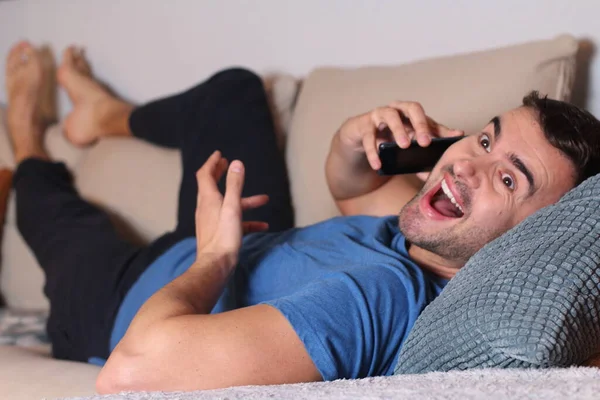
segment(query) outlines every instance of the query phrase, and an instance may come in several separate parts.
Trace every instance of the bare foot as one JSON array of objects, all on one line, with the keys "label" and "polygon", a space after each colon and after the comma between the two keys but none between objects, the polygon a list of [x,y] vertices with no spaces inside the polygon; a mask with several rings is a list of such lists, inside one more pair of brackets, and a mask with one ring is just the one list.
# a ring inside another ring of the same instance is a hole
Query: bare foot
[{"label": "bare foot", "polygon": [[30,43],[24,41],[16,44],[10,51],[6,61],[6,80],[8,100],[7,123],[16,162],[20,163],[24,159],[32,157],[48,159],[48,156],[43,147],[43,134],[46,127],[39,112],[39,105],[44,79],[43,68],[39,53]]},{"label": "bare foot", "polygon": [[64,124],[64,132],[69,141],[78,146],[85,146],[93,143],[102,136],[126,136],[130,134],[128,122],[133,106],[113,96],[106,88],[93,78],[90,66],[81,50],[71,46],[64,51],[62,61],[57,73],[57,78],[59,82],[66,90],[73,104],[73,110],[66,118]]}]

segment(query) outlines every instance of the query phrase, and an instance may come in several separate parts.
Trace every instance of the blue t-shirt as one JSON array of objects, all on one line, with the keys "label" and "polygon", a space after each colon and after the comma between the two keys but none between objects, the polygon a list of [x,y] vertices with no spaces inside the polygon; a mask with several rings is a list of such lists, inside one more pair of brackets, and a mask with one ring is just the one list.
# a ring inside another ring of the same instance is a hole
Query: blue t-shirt
[{"label": "blue t-shirt", "polygon": [[[279,310],[288,320],[301,340],[324,380],[330,380],[392,374],[400,349],[419,314],[441,291],[447,281],[424,272],[409,257],[404,237],[399,230],[397,217],[380,218],[363,216],[336,218],[304,228],[298,228],[279,233],[259,233],[246,236],[240,253],[239,264],[212,312],[216,313],[258,304],[268,304]],[[196,238],[188,238],[177,244],[152,263],[131,288],[122,302],[116,318],[110,342],[111,352],[121,339],[138,310],[151,295],[187,270],[196,259]]]}]

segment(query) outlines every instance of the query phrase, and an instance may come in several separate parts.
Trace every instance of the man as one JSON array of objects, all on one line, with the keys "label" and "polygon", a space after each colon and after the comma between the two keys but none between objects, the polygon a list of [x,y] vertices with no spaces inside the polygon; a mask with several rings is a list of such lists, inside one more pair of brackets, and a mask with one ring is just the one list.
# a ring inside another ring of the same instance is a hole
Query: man
[{"label": "man", "polygon": [[[127,390],[191,390],[250,384],[275,384],[392,374],[402,344],[420,312],[477,250],[539,209],[553,203],[582,180],[598,172],[600,153],[600,123],[590,114],[571,105],[538,97],[535,93],[525,98],[523,106],[494,118],[482,131],[458,142],[445,153],[420,190],[404,177],[380,177],[373,171],[379,168],[376,146],[388,126],[397,144],[406,147],[413,136],[425,147],[433,137],[463,134],[434,123],[417,103],[398,102],[345,121],[333,139],[326,170],[329,186],[342,212],[347,216],[292,230],[286,178],[277,152],[264,94],[258,77],[244,70],[225,71],[185,93],[136,108],[108,94],[92,78],[84,58],[71,49],[66,52],[58,76],[75,105],[65,124],[68,139],[85,146],[106,135],[135,136],[182,150],[183,171],[177,228],[141,250],[119,239],[104,214],[81,199],[71,185],[63,165],[51,162],[41,143],[41,125],[36,121],[37,59],[33,46],[24,42],[13,49],[8,59],[9,127],[18,166],[15,176],[19,228],[46,273],[46,291],[52,307],[48,327],[55,357],[101,363],[109,357],[96,382],[99,393]],[[236,156],[230,164],[220,152],[208,153],[217,148]],[[282,232],[242,234],[266,230],[268,225]],[[253,154],[251,146],[260,145],[260,158]],[[222,176],[226,176],[225,187],[218,188]]]}]

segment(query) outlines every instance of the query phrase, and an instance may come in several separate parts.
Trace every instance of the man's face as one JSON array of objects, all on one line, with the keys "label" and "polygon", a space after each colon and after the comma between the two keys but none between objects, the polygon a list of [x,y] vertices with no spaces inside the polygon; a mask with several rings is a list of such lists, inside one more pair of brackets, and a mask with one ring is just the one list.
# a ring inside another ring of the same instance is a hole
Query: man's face
[{"label": "man's face", "polygon": [[438,255],[457,267],[464,265],[468,259],[486,244],[516,225],[534,212],[559,200],[575,184],[573,164],[547,141],[532,109],[518,108],[493,119],[481,132],[467,137],[450,147],[434,168],[423,188],[400,212],[400,228],[410,243]]}]

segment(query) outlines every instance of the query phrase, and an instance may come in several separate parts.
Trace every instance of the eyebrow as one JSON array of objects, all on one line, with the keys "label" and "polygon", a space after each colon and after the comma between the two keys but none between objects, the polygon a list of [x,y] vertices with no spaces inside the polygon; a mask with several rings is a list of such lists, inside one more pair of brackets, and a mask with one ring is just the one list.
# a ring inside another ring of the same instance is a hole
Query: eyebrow
[{"label": "eyebrow", "polygon": [[[509,153],[508,157],[514,167],[518,169],[526,178],[529,184],[528,197],[531,197],[536,190],[534,178],[532,173],[530,170],[517,155],[513,153]],[[498,141],[501,136],[501,120],[499,116],[495,116],[490,122],[494,127],[494,141]]]},{"label": "eyebrow", "polygon": [[511,152],[508,156],[513,165],[525,176],[528,182],[529,186],[528,197],[531,197],[536,190],[533,176],[531,172],[517,155]]},{"label": "eyebrow", "polygon": [[496,116],[495,117],[491,119],[490,123],[492,123],[494,127],[494,141],[498,141],[500,137],[501,133],[501,124],[500,117]]}]

